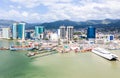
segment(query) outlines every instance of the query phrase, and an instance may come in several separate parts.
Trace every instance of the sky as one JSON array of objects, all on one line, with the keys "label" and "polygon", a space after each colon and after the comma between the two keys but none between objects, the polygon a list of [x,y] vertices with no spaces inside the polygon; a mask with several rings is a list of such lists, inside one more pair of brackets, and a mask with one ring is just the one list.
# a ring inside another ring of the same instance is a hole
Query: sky
[{"label": "sky", "polygon": [[0,19],[6,19],[19,21],[23,21],[31,23],[37,23],[50,22],[60,20],[66,20],[66,19],[74,21],[78,21],[95,20],[99,20],[108,18],[111,19],[120,19],[120,0],[0,0]]}]

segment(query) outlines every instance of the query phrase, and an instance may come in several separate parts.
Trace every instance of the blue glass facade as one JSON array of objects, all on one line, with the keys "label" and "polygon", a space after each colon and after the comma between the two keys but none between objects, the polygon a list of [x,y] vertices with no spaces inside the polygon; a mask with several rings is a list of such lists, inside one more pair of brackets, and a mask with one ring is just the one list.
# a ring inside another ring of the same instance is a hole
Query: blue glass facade
[{"label": "blue glass facade", "polygon": [[89,28],[88,26],[87,33],[87,39],[94,38],[96,38],[96,34],[95,30],[96,30],[94,27],[90,26]]},{"label": "blue glass facade", "polygon": [[44,30],[44,27],[42,26],[36,26],[35,29],[35,36],[40,36],[38,35],[43,34]]},{"label": "blue glass facade", "polygon": [[25,23],[14,23],[13,26],[13,39],[25,39]]},{"label": "blue glass facade", "polygon": [[18,39],[22,39],[25,38],[25,25],[22,23],[20,23],[19,25],[18,23],[17,30]]},{"label": "blue glass facade", "polygon": [[111,35],[110,38],[110,40],[114,40],[114,36]]},{"label": "blue glass facade", "polygon": [[32,38],[31,37],[31,32],[26,32],[25,37],[28,39]]}]

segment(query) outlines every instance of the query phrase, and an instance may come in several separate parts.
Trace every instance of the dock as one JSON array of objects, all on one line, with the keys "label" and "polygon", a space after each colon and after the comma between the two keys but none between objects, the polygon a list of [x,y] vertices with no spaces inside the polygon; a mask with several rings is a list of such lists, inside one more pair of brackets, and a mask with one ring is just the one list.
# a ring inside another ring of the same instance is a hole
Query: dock
[{"label": "dock", "polygon": [[0,50],[9,50],[9,48],[1,47],[0,46]]}]

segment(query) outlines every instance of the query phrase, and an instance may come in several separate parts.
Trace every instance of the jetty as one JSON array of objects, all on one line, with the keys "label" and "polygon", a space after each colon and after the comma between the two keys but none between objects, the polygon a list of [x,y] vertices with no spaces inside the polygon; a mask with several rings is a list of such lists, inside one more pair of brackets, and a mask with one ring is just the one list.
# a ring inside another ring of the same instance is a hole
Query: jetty
[{"label": "jetty", "polygon": [[26,55],[29,57],[35,58],[40,57],[42,57],[55,54],[59,52],[56,51],[41,51],[37,52],[28,52]]},{"label": "jetty", "polygon": [[0,50],[9,50],[9,48],[4,47],[0,47]]}]

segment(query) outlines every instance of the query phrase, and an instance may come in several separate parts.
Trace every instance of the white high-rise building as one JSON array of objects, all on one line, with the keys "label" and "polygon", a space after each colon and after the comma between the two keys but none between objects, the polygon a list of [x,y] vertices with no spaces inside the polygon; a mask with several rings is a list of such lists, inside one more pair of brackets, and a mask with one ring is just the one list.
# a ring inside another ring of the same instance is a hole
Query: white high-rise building
[{"label": "white high-rise building", "polygon": [[73,40],[73,36],[74,28],[73,26],[67,26],[67,30],[66,34],[67,40]]},{"label": "white high-rise building", "polygon": [[57,30],[58,38],[60,38],[60,29]]},{"label": "white high-rise building", "polygon": [[66,30],[65,26],[60,26],[60,39],[65,39],[66,37]]},{"label": "white high-rise building", "polygon": [[2,28],[2,38],[9,39],[10,39],[10,28]]}]

